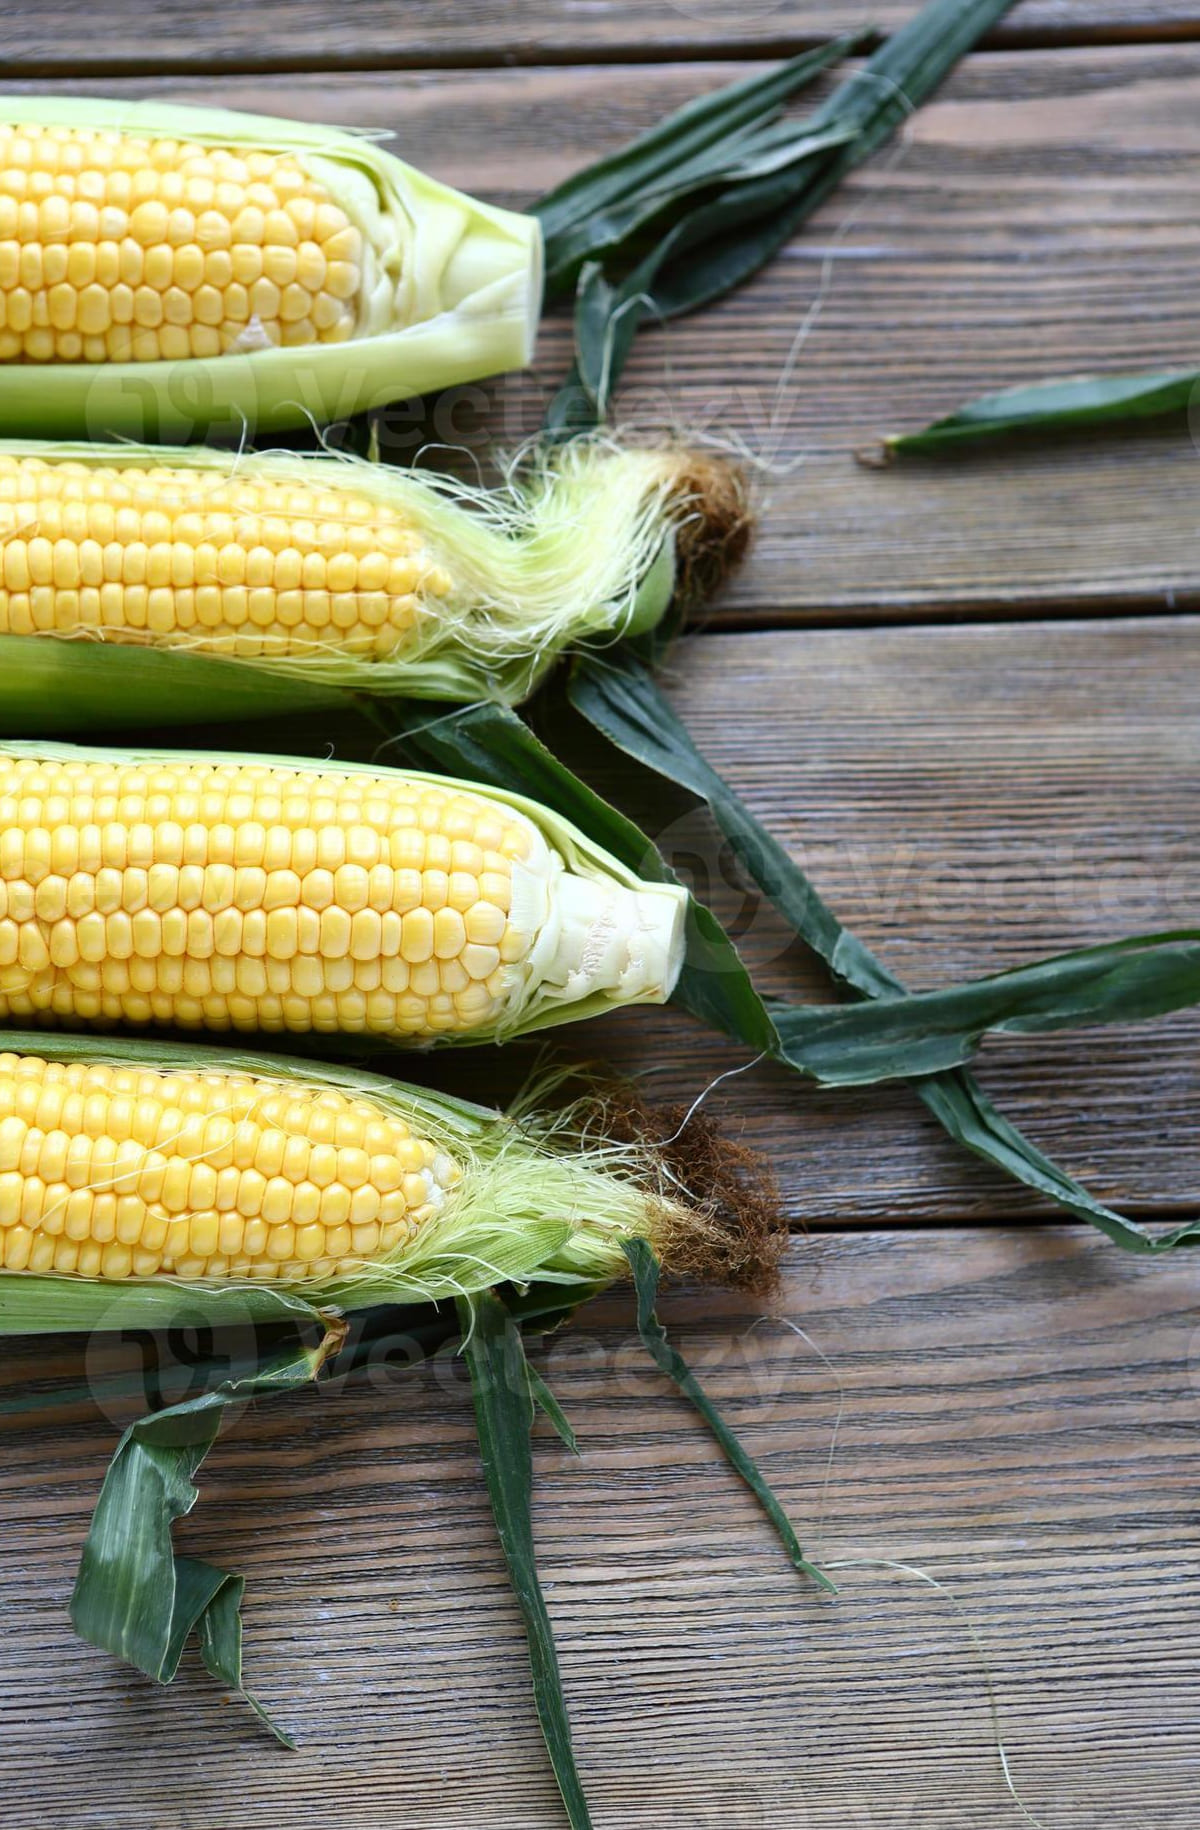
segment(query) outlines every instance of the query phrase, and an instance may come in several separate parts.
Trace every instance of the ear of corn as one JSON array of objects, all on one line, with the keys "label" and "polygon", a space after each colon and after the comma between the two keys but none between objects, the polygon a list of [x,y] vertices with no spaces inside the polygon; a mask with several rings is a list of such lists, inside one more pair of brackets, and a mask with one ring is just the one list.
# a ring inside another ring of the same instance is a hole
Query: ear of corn
[{"label": "ear of corn", "polygon": [[246,759],[181,753],[135,753],[17,744],[0,746],[0,1016],[27,1022],[168,1024],[187,1028],[360,1033],[405,1042],[496,1040],[629,1003],[665,1001],[682,964],[686,893],[676,885],[644,882],[561,819],[523,798],[438,776],[302,759]]},{"label": "ear of corn", "polygon": [[382,1302],[437,1300],[510,1280],[589,1285],[621,1271],[623,1239],[666,1236],[681,1214],[646,1178],[645,1163],[631,1153],[529,1120],[517,1120],[389,1079],[299,1060],[137,1041],[16,1033],[5,1035],[0,1077],[0,1333],[163,1324],[181,1319],[231,1322],[311,1316],[314,1307],[354,1308]]},{"label": "ear of corn", "polygon": [[362,135],[267,117],[154,103],[9,95],[0,104],[0,415],[7,430],[189,438],[204,426],[245,424],[267,429],[346,416],[380,403],[520,367],[530,358],[541,301],[541,234],[534,219],[481,204],[423,176]]},{"label": "ear of corn", "polygon": [[189,719],[304,709],[359,691],[458,700],[524,698],[572,641],[645,629],[660,617],[673,594],[675,529],[698,525],[706,509],[689,477],[696,461],[681,451],[627,450],[598,440],[578,442],[535,465],[520,485],[492,492],[349,458],[273,453],[237,456],[211,450],[12,443],[0,446],[0,729],[58,728]]}]

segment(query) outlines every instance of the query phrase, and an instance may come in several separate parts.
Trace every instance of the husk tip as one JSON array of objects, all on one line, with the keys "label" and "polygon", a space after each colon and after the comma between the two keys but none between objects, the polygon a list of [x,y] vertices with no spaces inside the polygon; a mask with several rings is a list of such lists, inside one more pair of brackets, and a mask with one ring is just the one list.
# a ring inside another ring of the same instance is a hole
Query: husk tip
[{"label": "husk tip", "polygon": [[761,1297],[773,1295],[780,1285],[780,1263],[790,1238],[775,1177],[764,1159],[741,1140],[731,1137],[705,1111],[681,1106],[649,1106],[632,1086],[607,1087],[598,1102],[600,1126],[607,1141],[629,1145],[640,1154],[655,1190],[648,1238],[665,1271],[675,1276],[740,1290]]},{"label": "husk tip", "polygon": [[754,535],[756,519],[751,507],[746,475],[740,466],[721,454],[687,447],[678,453],[671,494],[682,511],[676,527],[677,592],[686,604],[701,603],[712,596],[742,561]]}]

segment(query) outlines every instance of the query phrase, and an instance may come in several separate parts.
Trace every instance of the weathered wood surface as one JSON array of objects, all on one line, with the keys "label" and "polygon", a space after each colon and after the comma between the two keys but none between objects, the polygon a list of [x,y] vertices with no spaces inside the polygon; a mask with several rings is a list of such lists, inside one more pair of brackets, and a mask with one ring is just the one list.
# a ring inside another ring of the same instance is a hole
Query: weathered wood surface
[{"label": "weathered wood surface", "polygon": [[[608,0],[602,5],[585,5],[576,0],[525,0],[501,7],[486,0],[456,0],[452,7],[435,0],[350,0],[333,10],[314,0],[271,0],[268,30],[263,15],[232,0],[158,0],[153,34],[146,34],[145,17],[125,0],[106,0],[84,20],[69,0],[12,0],[5,13],[5,62],[13,68],[52,72],[206,69],[318,69],[488,66],[597,59],[654,61],[715,55],[787,55],[836,34],[865,27],[892,32],[914,14],[918,0],[741,0],[741,5],[718,0]],[[993,42],[1037,45],[1196,37],[1200,24],[1196,0],[1022,0],[996,29]]]},{"label": "weathered wood surface", "polygon": [[[917,426],[981,390],[1072,373],[1195,364],[1200,346],[1200,294],[1197,290],[1200,46],[991,54],[969,60],[891,148],[855,177],[767,272],[710,312],[644,336],[617,403],[630,424],[702,434],[755,455],[765,519],[757,550],[716,611],[719,621],[742,625],[1050,611],[1191,608],[1200,598],[1193,442],[1186,427],[877,471],[860,468],[853,455],[890,430]],[[529,201],[531,175],[546,187],[739,67],[722,65],[88,83],[85,88],[222,103],[399,130],[398,149],[443,178],[507,202]],[[534,428],[569,359],[569,328],[560,316],[547,322],[535,373],[391,411],[385,421],[390,451],[407,460],[426,442],[512,443]]]},{"label": "weathered wood surface", "polygon": [[[594,1308],[540,1360],[582,1436],[578,1465],[538,1426],[536,1528],[583,1770],[599,1829],[993,1830],[1020,1820],[1002,1785],[975,1629],[993,1678],[1014,1778],[1029,1809],[1054,1830],[1095,1830],[1101,1821],[1177,1830],[1192,1822],[1195,1792],[1194,1647],[1200,1624],[1200,1567],[1195,1548],[1198,1262],[1136,1264],[1085,1234],[1046,1231],[825,1238],[794,1247],[780,1309],[830,1360],[832,1375],[802,1338],[736,1299],[675,1295],[670,1323],[777,1484],[807,1542],[823,1559],[887,1559],[923,1568],[954,1599],[886,1570],[844,1570],[840,1600],[826,1603],[790,1569],[757,1510],[690,1414],[639,1353],[624,1300]],[[561,1821],[537,1736],[517,1619],[488,1517],[465,1392],[450,1369],[277,1401],[237,1420],[202,1475],[202,1500],[179,1534],[189,1549],[246,1571],[248,1678],[301,1740],[298,1755],[273,1750],[242,1706],[226,1705],[193,1661],[172,1691],[159,1691],[72,1640],[64,1609],[89,1508],[120,1422],[71,1409],[5,1422],[1,1771],[10,1830],[208,1830],[335,1819],[348,1830],[557,1830]],[[0,1349],[5,1400],[41,1371],[27,1346]],[[830,1469],[839,1380],[845,1411]]]}]

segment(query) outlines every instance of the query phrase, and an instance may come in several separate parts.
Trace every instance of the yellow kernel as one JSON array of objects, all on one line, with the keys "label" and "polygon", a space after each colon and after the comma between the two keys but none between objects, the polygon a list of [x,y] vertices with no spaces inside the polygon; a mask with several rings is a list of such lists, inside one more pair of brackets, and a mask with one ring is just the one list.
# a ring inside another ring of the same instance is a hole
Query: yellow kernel
[{"label": "yellow kernel", "polygon": [[136,206],[129,218],[129,232],[135,241],[145,248],[162,241],[167,233],[168,221],[168,211],[162,203],[155,199],[147,199]]},{"label": "yellow kernel", "polygon": [[454,908],[447,907],[438,910],[433,919],[434,941],[434,954],[439,959],[449,959],[455,957],[466,944],[466,933],[462,915]]},{"label": "yellow kernel", "polygon": [[132,1253],[129,1247],[119,1241],[114,1241],[104,1246],[101,1258],[101,1275],[107,1279],[121,1279],[130,1275],[132,1268]]},{"label": "yellow kernel", "polygon": [[343,907],[329,906],[322,911],[320,921],[320,952],[324,958],[332,960],[344,958],[347,954],[351,939],[351,917]]},{"label": "yellow kernel", "polygon": [[432,957],[435,943],[434,915],[424,907],[415,907],[402,916],[401,955],[410,964],[419,963]]},{"label": "yellow kernel", "polygon": [[291,1259],[295,1254],[296,1229],[292,1223],[286,1221],[270,1228],[266,1245],[266,1253],[269,1258],[277,1261]]},{"label": "yellow kernel", "polygon": [[[293,1202],[293,1183],[276,1173],[267,1181],[261,1207],[262,1217],[272,1226],[287,1220],[291,1214]],[[284,1256],[291,1256],[290,1250]]]},{"label": "yellow kernel", "polygon": [[348,1220],[351,1204],[351,1194],[349,1189],[340,1183],[333,1183],[322,1190],[320,1214],[321,1224],[327,1228],[332,1228],[343,1224]]}]

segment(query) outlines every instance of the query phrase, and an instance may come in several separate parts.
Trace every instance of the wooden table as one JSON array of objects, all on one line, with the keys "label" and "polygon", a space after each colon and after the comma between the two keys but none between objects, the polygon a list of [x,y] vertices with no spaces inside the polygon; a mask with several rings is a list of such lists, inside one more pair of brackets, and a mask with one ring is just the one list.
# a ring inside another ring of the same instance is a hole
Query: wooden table
[{"label": "wooden table", "polygon": [[[851,1566],[832,1605],[799,1580],[699,1425],[636,1351],[625,1298],[597,1305],[549,1353],[547,1370],[585,1445],[578,1465],[538,1426],[537,1529],[583,1774],[603,1830],[987,1830],[1021,1821],[1000,1775],[986,1664],[1015,1781],[1029,1810],[1053,1830],[1182,1830],[1196,1821],[1200,1564],[1197,1259],[1132,1260],[960,1157],[905,1089],[823,1097],[765,1066],[723,1084],[712,1106],[775,1159],[798,1230],[777,1315],[689,1290],[669,1297],[668,1320],[789,1505],[806,1541]],[[644,338],[620,400],[630,421],[707,429],[759,458],[764,527],[751,562],[672,667],[671,693],[713,760],[867,940],[913,985],[933,985],[1092,940],[1195,920],[1200,878],[1196,812],[1200,467],[1182,430],[879,473],[855,465],[854,450],[987,388],[1071,371],[1194,363],[1200,348],[1200,11],[1193,0],[1024,0],[989,44],[758,281],[702,318]],[[562,1821],[534,1720],[519,1629],[484,1497],[466,1394],[453,1370],[302,1393],[242,1419],[213,1455],[182,1543],[248,1573],[248,1678],[302,1744],[282,1754],[188,1662],[176,1688],[161,1692],[72,1639],[64,1604],[119,1416],[52,1404],[54,1379],[80,1373],[81,1348],[2,1352],[5,1387],[48,1402],[6,1422],[0,1522],[0,1767],[7,1830],[283,1830],[327,1818],[344,1830],[551,1830]],[[462,3],[163,0],[152,15],[116,0],[18,0],[5,11],[6,79],[30,87],[178,97],[397,129],[400,150],[440,176],[506,202],[523,200],[692,94],[862,17],[855,0]],[[1151,1221],[1195,1213],[1199,1022],[1189,1014],[1140,1028],[989,1046],[981,1076],[1004,1110],[1106,1198]],[[687,1100],[740,1058],[673,1013],[594,1025],[579,1041]],[[551,324],[535,372],[392,420],[392,444],[528,428],[567,357],[566,329]],[[802,995],[822,986],[768,912],[723,892],[764,983]],[[711,833],[672,816],[664,842],[721,864]],[[886,0],[871,16],[891,26],[908,0]]]}]

